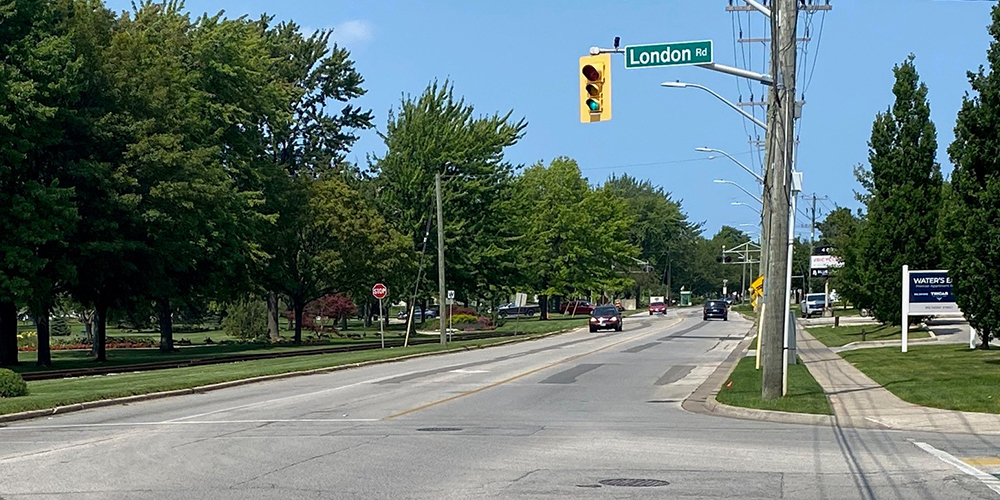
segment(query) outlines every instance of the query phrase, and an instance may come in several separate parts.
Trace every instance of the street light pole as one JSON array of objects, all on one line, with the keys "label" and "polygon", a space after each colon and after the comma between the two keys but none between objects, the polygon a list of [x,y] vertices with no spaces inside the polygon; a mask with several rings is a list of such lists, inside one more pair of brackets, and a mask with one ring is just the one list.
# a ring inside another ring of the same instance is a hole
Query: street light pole
[{"label": "street light pole", "polygon": [[727,180],[717,179],[712,182],[723,184],[729,184],[735,186],[741,190],[753,199],[762,205],[763,205],[763,200],[759,197],[747,190],[737,183]]},{"label": "street light pole", "polygon": [[[441,173],[435,175],[435,186],[437,217],[438,257],[439,300],[439,307],[440,345],[447,346],[446,325],[443,316],[446,292],[445,287],[445,275],[444,240],[442,190],[441,185]],[[427,311],[422,311],[425,316]]]},{"label": "street light pole", "polygon": [[[704,152],[713,152],[721,154],[731,160],[747,172],[751,174],[760,183],[764,183],[764,178],[726,152],[718,149],[703,147],[697,147],[695,151]],[[710,156],[709,159],[713,159],[715,157]]]},{"label": "street light pole", "polygon": [[712,95],[739,113],[759,127],[766,130],[767,129],[767,125],[723,97],[719,94],[709,88],[699,84],[680,82],[663,82],[660,86],[671,88],[694,88],[702,90]]}]

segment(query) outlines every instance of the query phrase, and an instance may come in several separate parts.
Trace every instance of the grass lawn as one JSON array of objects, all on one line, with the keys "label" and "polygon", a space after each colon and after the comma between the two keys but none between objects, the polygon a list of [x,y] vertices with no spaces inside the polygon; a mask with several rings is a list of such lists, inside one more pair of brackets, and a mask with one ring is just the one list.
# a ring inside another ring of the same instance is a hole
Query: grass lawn
[{"label": "grass lawn", "polygon": [[1000,413],[1000,350],[971,350],[962,345],[924,345],[910,347],[908,353],[901,353],[898,348],[865,349],[841,353],[841,356],[903,400],[920,405],[952,410],[994,413]]},{"label": "grass lawn", "polygon": [[[808,332],[828,347],[838,347],[853,342],[862,340],[861,331],[866,331],[866,341],[901,340],[901,330],[900,326],[880,325],[853,325],[855,326],[827,327],[815,327],[807,328]],[[909,339],[928,338],[930,334],[924,330],[918,330],[911,328],[909,334]]]},{"label": "grass lawn", "polygon": [[750,304],[739,304],[731,307],[732,312],[737,312],[750,319],[755,320],[757,319],[758,315]]},{"label": "grass lawn", "polygon": [[727,405],[767,410],[816,414],[832,415],[832,410],[820,386],[811,375],[803,364],[791,365],[788,372],[788,396],[771,401],[762,401],[761,396],[761,372],[755,369],[755,359],[751,357],[744,357],[738,363],[726,384],[732,382],[730,389],[724,385],[716,397],[719,402]]},{"label": "grass lawn", "polygon": [[[391,358],[411,354],[437,351],[441,349],[440,344],[428,344],[411,347],[277,359],[251,361],[225,364],[134,373],[29,382],[29,395],[15,398],[0,398],[0,415],[38,409],[42,409],[89,401],[195,387],[216,383],[260,376],[322,368],[373,360]],[[509,338],[491,338],[450,343],[449,348],[487,345],[503,341]]]},{"label": "grass lawn", "polygon": [[550,313],[548,320],[544,321],[539,320],[537,316],[532,318],[508,319],[503,326],[496,329],[497,333],[514,333],[515,331],[519,334],[524,333],[545,333],[586,326],[589,321],[589,315],[566,316],[556,313],[554,314]]},{"label": "grass lawn", "polygon": [[[282,346],[263,344],[243,344],[200,346],[179,349],[172,353],[161,353],[157,348],[143,349],[108,349],[107,354],[108,362],[100,366],[113,366],[200,358],[221,357],[245,354],[269,352],[306,351],[319,348],[363,342],[371,343],[374,339],[331,339],[328,343],[320,345]],[[55,350],[51,352],[53,363],[52,369],[67,369],[93,367],[95,363],[86,350]],[[22,373],[46,369],[33,365],[37,359],[37,352],[19,352],[19,360],[22,364],[12,369]],[[397,339],[402,337],[386,335],[386,339]]]}]

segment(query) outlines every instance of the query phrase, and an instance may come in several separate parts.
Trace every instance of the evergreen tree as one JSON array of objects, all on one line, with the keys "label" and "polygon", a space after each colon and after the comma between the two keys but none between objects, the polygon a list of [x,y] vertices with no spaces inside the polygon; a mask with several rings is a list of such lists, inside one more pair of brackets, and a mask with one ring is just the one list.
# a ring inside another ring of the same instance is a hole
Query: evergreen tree
[{"label": "evergreen tree", "polygon": [[1000,137],[997,132],[1000,128],[1000,74],[996,73],[1000,65],[1000,5],[992,9],[992,23],[988,30],[993,39],[987,52],[989,73],[982,68],[968,74],[974,95],[966,95],[955,126],[955,140],[947,150],[955,166],[951,178],[951,190],[946,190],[948,206],[952,209],[943,217],[942,227],[947,233],[947,256],[957,302],[971,325],[979,332],[982,349],[989,349],[989,341],[1000,333],[1000,297],[993,291],[1000,275],[996,260],[1000,257],[1000,226],[996,225],[1000,218]]},{"label": "evergreen tree", "polygon": [[935,158],[937,146],[935,125],[931,122],[926,84],[921,83],[911,56],[893,69],[896,79],[893,89],[896,102],[885,112],[877,115],[873,125],[869,148],[870,176],[862,175],[863,184],[867,184],[867,216],[864,233],[860,238],[864,251],[859,254],[859,276],[865,280],[863,286],[871,291],[871,311],[878,320],[897,325],[901,323],[902,265],[909,265],[911,269],[935,269],[941,266],[937,232],[942,180],[939,166]]}]

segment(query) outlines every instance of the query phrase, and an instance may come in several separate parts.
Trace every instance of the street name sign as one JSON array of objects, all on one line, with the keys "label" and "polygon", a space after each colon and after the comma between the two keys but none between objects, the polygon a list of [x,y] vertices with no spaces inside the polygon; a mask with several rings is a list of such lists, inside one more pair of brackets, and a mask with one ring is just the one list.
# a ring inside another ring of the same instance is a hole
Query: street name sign
[{"label": "street name sign", "polygon": [[625,67],[629,69],[704,64],[713,64],[713,42],[709,40],[697,41],[676,42],[625,46]]}]

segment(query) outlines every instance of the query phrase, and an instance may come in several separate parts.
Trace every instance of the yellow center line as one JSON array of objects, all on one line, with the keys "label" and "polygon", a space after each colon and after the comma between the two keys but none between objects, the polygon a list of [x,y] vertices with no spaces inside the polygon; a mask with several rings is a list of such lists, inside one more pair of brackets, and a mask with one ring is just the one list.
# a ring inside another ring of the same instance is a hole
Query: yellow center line
[{"label": "yellow center line", "polygon": [[[416,412],[484,391],[519,379],[553,367],[573,361],[619,345],[626,342],[638,340],[663,331],[661,330],[648,333],[637,337],[624,339],[591,351],[566,358],[538,368],[533,369],[493,383],[488,385],[467,391],[439,400],[384,417],[382,420],[388,420],[411,414]],[[667,329],[675,327],[683,322],[683,318],[677,318],[677,322],[667,327]]]},{"label": "yellow center line", "polygon": [[977,467],[987,467],[1000,466],[1000,457],[972,457],[968,458],[963,458],[962,461],[969,465]]}]

